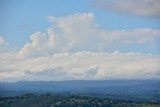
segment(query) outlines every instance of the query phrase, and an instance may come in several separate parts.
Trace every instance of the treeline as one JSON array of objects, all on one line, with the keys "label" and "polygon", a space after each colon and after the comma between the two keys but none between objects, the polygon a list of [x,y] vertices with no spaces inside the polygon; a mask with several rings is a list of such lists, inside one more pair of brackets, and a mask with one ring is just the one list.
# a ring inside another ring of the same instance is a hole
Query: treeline
[{"label": "treeline", "polygon": [[158,107],[160,106],[160,103],[158,102],[147,103],[141,102],[126,101],[122,100],[115,99],[111,99],[99,97],[88,96],[70,95],[57,95],[46,93],[48,94],[39,94],[41,95],[33,94],[27,94],[20,96],[1,97],[0,98],[0,107],[129,107],[129,106],[133,107],[138,106],[138,107],[142,105],[143,107],[144,105]]}]

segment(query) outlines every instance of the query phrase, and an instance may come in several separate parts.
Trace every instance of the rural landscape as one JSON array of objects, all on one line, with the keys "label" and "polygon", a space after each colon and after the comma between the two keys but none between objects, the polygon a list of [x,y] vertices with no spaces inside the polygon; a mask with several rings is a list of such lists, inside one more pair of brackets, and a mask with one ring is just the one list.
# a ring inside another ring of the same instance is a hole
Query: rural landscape
[{"label": "rural landscape", "polygon": [[0,107],[160,107],[160,0],[0,0]]}]

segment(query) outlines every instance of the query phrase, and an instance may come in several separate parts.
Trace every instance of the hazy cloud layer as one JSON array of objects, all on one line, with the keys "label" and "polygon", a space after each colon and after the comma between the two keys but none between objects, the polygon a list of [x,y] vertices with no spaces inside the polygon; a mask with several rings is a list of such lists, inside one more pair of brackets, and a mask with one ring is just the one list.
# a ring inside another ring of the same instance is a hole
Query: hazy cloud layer
[{"label": "hazy cloud layer", "polygon": [[94,4],[94,6],[102,8],[109,10],[110,10],[121,13],[132,15],[143,16],[147,16],[160,17],[160,0],[96,0]]},{"label": "hazy cloud layer", "polygon": [[[104,53],[82,52],[78,52],[76,53],[65,53],[53,54],[52,56],[48,57],[42,57],[23,59],[19,59],[17,58],[13,55],[12,57],[7,55],[0,55],[1,60],[0,65],[1,69],[0,76],[0,81],[4,81],[25,80],[75,80],[79,79],[86,80],[110,79],[160,79],[159,75],[160,73],[160,56],[147,55],[139,53],[132,53],[134,52],[128,53],[115,52],[113,53]],[[11,71],[6,71],[9,70]]]}]

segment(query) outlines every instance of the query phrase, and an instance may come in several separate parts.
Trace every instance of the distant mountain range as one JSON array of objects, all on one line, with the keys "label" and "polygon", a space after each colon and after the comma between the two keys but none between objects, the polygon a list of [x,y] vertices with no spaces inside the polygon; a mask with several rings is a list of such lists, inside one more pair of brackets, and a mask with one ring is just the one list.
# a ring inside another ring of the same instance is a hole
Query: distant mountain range
[{"label": "distant mountain range", "polygon": [[0,95],[3,96],[13,96],[22,94],[27,93],[44,93],[48,92],[53,93],[59,93],[64,95],[67,94],[73,94],[95,96],[95,95],[100,97],[102,96],[104,97],[115,98],[131,100],[147,100],[160,101],[160,80],[103,80],[95,81],[78,80],[74,81],[22,81],[10,83],[6,82],[2,83],[0,83]]}]

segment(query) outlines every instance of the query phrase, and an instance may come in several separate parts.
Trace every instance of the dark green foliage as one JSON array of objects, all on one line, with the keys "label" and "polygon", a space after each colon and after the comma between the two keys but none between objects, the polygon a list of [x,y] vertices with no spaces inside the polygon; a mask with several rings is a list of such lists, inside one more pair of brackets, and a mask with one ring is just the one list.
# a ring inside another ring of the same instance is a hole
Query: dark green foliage
[{"label": "dark green foliage", "polygon": [[38,95],[32,94],[26,94],[21,96],[7,97],[0,97],[0,107],[126,107],[131,106],[131,107],[135,106],[146,105],[157,105],[157,107],[159,106],[159,102],[137,102],[127,101],[115,99],[110,99],[102,97],[85,96],[73,95],[55,95],[47,93],[48,94],[42,94]]}]

